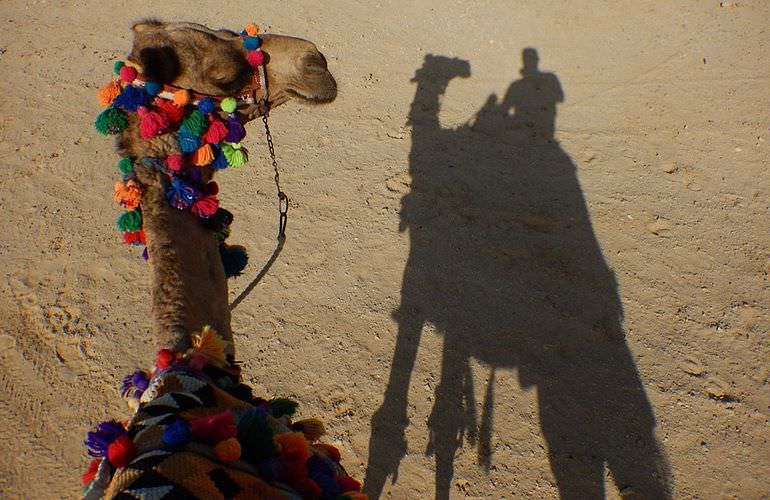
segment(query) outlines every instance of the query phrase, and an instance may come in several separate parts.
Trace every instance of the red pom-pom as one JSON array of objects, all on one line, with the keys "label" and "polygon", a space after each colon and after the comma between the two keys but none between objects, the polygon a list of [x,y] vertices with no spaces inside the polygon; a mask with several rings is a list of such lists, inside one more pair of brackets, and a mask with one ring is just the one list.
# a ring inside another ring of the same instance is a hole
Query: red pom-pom
[{"label": "red pom-pom", "polygon": [[183,170],[184,166],[184,157],[180,154],[172,154],[167,157],[166,162],[167,167],[171,170],[175,172],[179,172]]},{"label": "red pom-pom", "polygon": [[197,216],[203,218],[208,218],[214,215],[219,207],[218,199],[212,195],[207,196],[199,196],[193,204],[191,210]]},{"label": "red pom-pom", "polygon": [[202,136],[203,141],[210,144],[217,144],[223,140],[228,134],[228,128],[226,124],[220,120],[212,118],[208,128]]},{"label": "red pom-pom", "polygon": [[321,498],[322,491],[319,485],[314,481],[308,478],[306,478],[301,481],[295,485],[295,486],[303,499],[310,499],[315,500]]},{"label": "red pom-pom", "polygon": [[287,432],[274,436],[274,441],[280,448],[279,459],[284,467],[285,475],[290,479],[292,483],[298,483],[307,477],[306,463],[310,455],[309,444],[302,433]]},{"label": "red pom-pom", "polygon": [[264,60],[264,53],[260,50],[256,50],[247,52],[247,60],[250,65],[255,68],[263,64]]},{"label": "red pom-pom", "polygon": [[188,366],[193,370],[198,371],[202,371],[208,363],[208,359],[206,355],[201,353],[194,353],[189,355],[187,361]]},{"label": "red pom-pom", "polygon": [[146,245],[145,234],[143,230],[137,231],[128,231],[123,233],[123,239],[126,244],[131,245]]},{"label": "red pom-pom", "polygon": [[170,349],[162,349],[157,353],[156,366],[159,369],[168,369],[175,363],[177,359],[176,352]]},{"label": "red pom-pom", "polygon": [[107,452],[107,458],[112,465],[117,468],[125,467],[137,454],[137,450],[135,445],[131,439],[127,435],[123,435],[114,440],[109,446]]},{"label": "red pom-pom", "polygon": [[341,492],[343,493],[352,492],[361,492],[361,483],[349,476],[337,476],[336,480]]},{"label": "red pom-pom", "polygon": [[99,466],[101,462],[101,459],[95,459],[90,462],[88,469],[83,473],[81,477],[83,485],[86,485],[92,481],[95,477]]},{"label": "red pom-pom", "polygon": [[162,134],[165,133],[169,125],[169,119],[163,114],[154,111],[150,111],[143,107],[139,107],[139,114],[141,118],[140,125],[140,136],[144,139],[150,139]]},{"label": "red pom-pom", "polygon": [[332,445],[321,443],[315,443],[314,448],[322,450],[328,458],[338,464],[341,460],[341,455],[338,449]]},{"label": "red pom-pom", "polygon": [[218,184],[214,181],[210,181],[203,187],[202,191],[204,194],[214,196],[218,194],[219,190]]},{"label": "red pom-pom", "polygon": [[238,429],[233,415],[229,410],[222,413],[208,417],[189,420],[190,428],[193,435],[196,439],[209,444],[215,444],[226,439],[237,436]]},{"label": "red pom-pom", "polygon": [[166,116],[171,124],[177,124],[181,122],[184,117],[185,110],[184,106],[180,106],[174,103],[173,101],[161,98],[157,98],[155,101],[155,105],[161,113]]},{"label": "red pom-pom", "polygon": [[138,76],[138,71],[133,67],[125,65],[120,69],[120,77],[124,82],[129,83],[133,82]]}]

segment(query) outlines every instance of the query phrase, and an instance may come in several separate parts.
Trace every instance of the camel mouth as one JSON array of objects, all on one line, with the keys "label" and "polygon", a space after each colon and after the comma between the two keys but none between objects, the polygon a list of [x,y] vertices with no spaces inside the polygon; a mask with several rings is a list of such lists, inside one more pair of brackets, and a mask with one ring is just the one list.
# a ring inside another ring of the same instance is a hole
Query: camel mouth
[{"label": "camel mouth", "polygon": [[287,93],[293,97],[303,101],[309,104],[325,104],[333,102],[337,96],[337,83],[331,74],[327,71],[322,75],[318,75],[313,79],[317,81],[309,85],[305,84],[301,85],[291,85],[286,88]]},{"label": "camel mouth", "polygon": [[336,99],[337,93],[336,88],[330,91],[326,91],[325,93],[309,93],[296,89],[287,88],[287,93],[293,97],[297,98],[308,104],[316,104],[318,105],[331,103]]}]

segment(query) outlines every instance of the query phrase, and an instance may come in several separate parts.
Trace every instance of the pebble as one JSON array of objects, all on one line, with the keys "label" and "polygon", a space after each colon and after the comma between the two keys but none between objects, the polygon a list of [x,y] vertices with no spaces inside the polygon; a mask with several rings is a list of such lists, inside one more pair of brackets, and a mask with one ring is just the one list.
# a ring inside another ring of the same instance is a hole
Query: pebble
[{"label": "pebble", "polygon": [[672,226],[670,222],[662,219],[659,219],[647,225],[647,230],[654,235],[661,236],[665,233],[670,230]]},{"label": "pebble", "polygon": [[679,169],[675,162],[666,162],[660,165],[660,169],[664,172],[670,174],[675,172]]},{"label": "pebble", "polygon": [[690,375],[695,376],[700,376],[705,373],[705,368],[701,360],[697,356],[693,355],[687,355],[682,361],[680,367],[684,372]]}]

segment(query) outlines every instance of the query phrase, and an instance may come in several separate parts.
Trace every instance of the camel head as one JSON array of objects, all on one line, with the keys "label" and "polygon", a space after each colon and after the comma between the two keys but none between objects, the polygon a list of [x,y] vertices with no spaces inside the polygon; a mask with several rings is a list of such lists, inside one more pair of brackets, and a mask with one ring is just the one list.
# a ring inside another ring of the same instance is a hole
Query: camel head
[{"label": "camel head", "polygon": [[[214,30],[195,23],[167,23],[151,20],[137,23],[133,27],[135,38],[128,60],[140,67],[146,77],[157,82],[216,96],[231,96],[250,89],[254,70],[247,60],[240,34],[227,30]],[[267,95],[264,86],[257,93],[258,100],[268,97],[271,109],[294,98],[307,103],[328,103],[335,99],[337,91],[336,81],[328,70],[326,60],[313,43],[299,38],[268,34],[259,34],[266,63]],[[246,122],[258,116],[265,111],[255,104],[237,109]]]}]

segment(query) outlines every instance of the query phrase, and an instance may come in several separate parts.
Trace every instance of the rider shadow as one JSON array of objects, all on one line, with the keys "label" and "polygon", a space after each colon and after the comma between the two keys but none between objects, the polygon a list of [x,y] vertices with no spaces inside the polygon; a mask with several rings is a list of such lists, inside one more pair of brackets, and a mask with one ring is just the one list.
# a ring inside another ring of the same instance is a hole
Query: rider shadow
[{"label": "rider shadow", "polygon": [[[536,50],[524,49],[522,78],[512,83],[502,101],[492,94],[472,122],[456,128],[442,128],[439,121],[440,100],[452,78],[471,76],[468,62],[429,54],[415,76],[417,89],[408,119],[413,131],[410,158],[411,190],[402,200],[402,230],[409,229],[410,251],[404,272],[400,309],[395,314],[400,327],[384,402],[373,418],[365,489],[374,499],[380,496],[388,475],[394,479],[405,452],[404,431],[407,424],[407,395],[423,326],[430,322],[444,338],[441,374],[429,422],[429,450],[436,459],[436,498],[448,498],[455,456],[465,437],[476,439],[480,464],[490,467],[495,370],[516,368],[522,388],[537,388],[541,429],[548,446],[550,464],[562,498],[604,498],[605,464],[622,492],[652,498],[670,498],[667,463],[654,435],[655,418],[624,337],[622,308],[616,280],[604,259],[592,227],[574,163],[554,138],[556,106],[564,97],[556,74],[539,72]],[[491,370],[480,422],[477,417],[471,363],[476,358]]]}]

